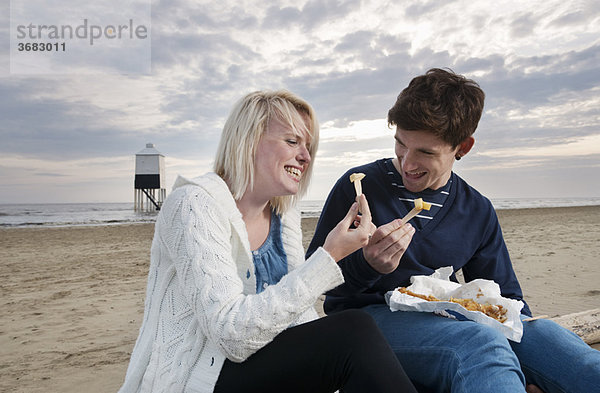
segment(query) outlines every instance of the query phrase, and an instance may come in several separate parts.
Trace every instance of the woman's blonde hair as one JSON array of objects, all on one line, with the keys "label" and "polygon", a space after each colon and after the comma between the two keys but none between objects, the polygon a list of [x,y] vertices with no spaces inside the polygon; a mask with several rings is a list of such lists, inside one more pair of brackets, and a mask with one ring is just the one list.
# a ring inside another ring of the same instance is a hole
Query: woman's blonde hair
[{"label": "woman's blonde hair", "polygon": [[256,91],[245,96],[235,104],[224,126],[215,160],[214,171],[226,181],[235,200],[239,200],[247,190],[252,190],[254,183],[254,165],[258,142],[266,130],[271,119],[276,119],[299,134],[305,132],[309,137],[307,148],[312,158],[303,174],[299,184],[299,189],[296,195],[274,197],[270,202],[272,209],[278,214],[282,214],[300,198],[306,193],[311,177],[314,159],[318,147],[319,127],[316,117],[312,108],[305,100],[286,90]]}]

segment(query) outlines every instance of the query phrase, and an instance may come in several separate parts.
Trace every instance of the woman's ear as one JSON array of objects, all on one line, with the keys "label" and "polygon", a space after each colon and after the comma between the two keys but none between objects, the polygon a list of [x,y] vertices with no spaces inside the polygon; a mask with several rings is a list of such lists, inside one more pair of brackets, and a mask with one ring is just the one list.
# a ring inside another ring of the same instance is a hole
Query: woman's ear
[{"label": "woman's ear", "polygon": [[459,144],[455,155],[456,160],[459,160],[464,156],[471,150],[473,146],[475,141],[474,137],[471,136],[467,138],[464,141]]}]

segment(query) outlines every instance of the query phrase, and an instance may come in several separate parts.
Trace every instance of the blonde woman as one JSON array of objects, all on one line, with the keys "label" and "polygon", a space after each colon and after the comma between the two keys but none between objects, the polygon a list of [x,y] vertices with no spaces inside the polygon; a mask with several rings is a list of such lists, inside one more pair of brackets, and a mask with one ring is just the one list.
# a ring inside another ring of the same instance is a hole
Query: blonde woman
[{"label": "blonde woman", "polygon": [[366,245],[373,228],[367,200],[361,195],[322,245],[307,261],[302,246],[300,216],[293,204],[307,189],[318,142],[318,124],[311,105],[288,91],[252,92],[237,103],[225,124],[216,158],[214,171],[193,180],[178,178],[157,219],[152,249],[144,318],[121,392],[333,392],[339,389],[345,392],[415,392],[392,351],[370,317],[365,312],[352,310],[319,320],[313,305],[319,296],[344,282],[337,261]]}]

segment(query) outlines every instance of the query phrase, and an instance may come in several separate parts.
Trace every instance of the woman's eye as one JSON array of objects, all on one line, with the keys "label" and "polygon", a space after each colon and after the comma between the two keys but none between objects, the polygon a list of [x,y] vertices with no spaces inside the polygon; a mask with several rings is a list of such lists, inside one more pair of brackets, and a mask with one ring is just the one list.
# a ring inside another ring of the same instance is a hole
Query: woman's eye
[{"label": "woman's eye", "polygon": [[287,142],[288,143],[292,145],[296,145],[298,142],[296,140],[288,139]]}]

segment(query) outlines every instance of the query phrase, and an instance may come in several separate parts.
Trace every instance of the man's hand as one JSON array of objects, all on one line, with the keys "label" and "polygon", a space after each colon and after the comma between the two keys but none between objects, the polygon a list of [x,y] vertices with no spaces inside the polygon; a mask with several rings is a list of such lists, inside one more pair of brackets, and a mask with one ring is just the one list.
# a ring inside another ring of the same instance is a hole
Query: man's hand
[{"label": "man's hand", "polygon": [[411,242],[415,229],[409,224],[402,225],[401,220],[397,219],[387,224],[380,226],[372,235],[367,245],[363,249],[363,254],[367,262],[379,273],[386,274],[393,272],[398,266],[402,256]]}]

